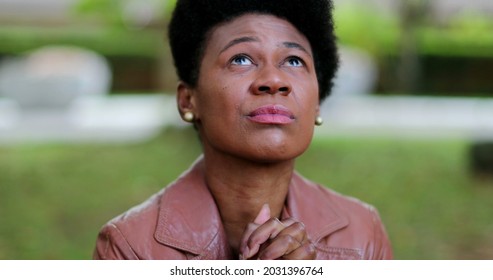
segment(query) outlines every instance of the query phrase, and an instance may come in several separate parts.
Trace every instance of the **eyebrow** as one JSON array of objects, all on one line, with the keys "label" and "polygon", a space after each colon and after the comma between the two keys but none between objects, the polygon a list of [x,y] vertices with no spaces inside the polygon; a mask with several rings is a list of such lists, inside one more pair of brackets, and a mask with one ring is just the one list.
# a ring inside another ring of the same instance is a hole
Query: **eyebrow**
[{"label": "eyebrow", "polygon": [[225,51],[229,48],[235,45],[246,42],[259,42],[260,40],[256,37],[242,37],[234,39],[227,44],[223,49],[221,49],[220,53],[224,52]]},{"label": "eyebrow", "polygon": [[[227,44],[220,52],[221,53],[225,51],[235,45],[246,42],[260,42],[260,39],[256,37],[244,36],[246,37],[242,37],[234,39]],[[311,56],[309,52],[300,44],[295,42],[283,42],[281,45],[286,48],[289,48],[298,49],[302,51]]]},{"label": "eyebrow", "polygon": [[311,56],[309,52],[301,45],[297,43],[293,42],[283,42],[282,45],[287,48],[291,48],[298,49],[302,51]]}]

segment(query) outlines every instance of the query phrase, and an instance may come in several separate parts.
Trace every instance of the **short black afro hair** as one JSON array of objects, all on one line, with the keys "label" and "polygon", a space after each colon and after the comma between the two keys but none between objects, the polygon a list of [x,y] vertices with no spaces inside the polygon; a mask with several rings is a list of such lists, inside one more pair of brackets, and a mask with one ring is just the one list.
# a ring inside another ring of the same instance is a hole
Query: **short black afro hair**
[{"label": "short black afro hair", "polygon": [[208,34],[210,30],[219,24],[230,21],[237,17],[248,13],[269,14],[287,20],[306,36],[312,48],[319,87],[319,101],[323,101],[330,93],[334,77],[338,67],[338,56],[332,16],[332,0],[178,0],[170,23],[168,32],[171,50],[179,79],[192,86],[196,86],[199,74],[200,62],[202,58]]}]

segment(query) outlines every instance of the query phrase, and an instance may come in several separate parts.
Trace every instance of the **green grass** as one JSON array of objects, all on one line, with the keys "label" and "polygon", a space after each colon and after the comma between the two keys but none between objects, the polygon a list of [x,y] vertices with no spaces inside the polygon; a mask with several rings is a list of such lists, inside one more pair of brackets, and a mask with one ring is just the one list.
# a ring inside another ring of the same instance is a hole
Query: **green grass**
[{"label": "green grass", "polygon": [[491,202],[493,198],[493,180],[474,178],[468,168],[468,142],[435,141],[430,142],[420,141],[386,140],[364,139],[354,140],[316,140],[309,151],[299,160],[299,169],[305,176],[324,184],[340,192],[357,197],[374,205],[378,208],[392,241],[396,259],[472,259],[493,258],[493,209]]},{"label": "green grass", "polygon": [[[0,259],[87,259],[91,257],[96,235],[101,225],[111,218],[146,198],[173,180],[190,165],[200,152],[196,133],[191,130],[168,130],[148,143],[127,145],[20,145],[0,148]],[[400,259],[493,259],[493,181],[476,179],[468,172],[467,155],[468,143],[457,141],[409,141],[385,139],[315,139],[309,150],[298,160],[297,169],[305,176],[345,194],[355,196],[377,207],[386,225],[394,247],[395,257]]]}]

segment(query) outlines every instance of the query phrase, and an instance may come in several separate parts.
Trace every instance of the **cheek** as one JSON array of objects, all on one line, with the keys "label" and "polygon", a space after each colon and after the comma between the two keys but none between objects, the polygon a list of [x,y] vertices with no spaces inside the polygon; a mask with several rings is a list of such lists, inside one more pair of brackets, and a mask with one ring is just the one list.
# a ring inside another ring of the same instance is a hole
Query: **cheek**
[{"label": "cheek", "polygon": [[[198,92],[199,97],[197,99],[197,107],[198,117],[204,126],[208,127],[211,126],[223,126],[234,125],[237,123],[240,116],[240,109],[241,99],[236,93],[231,91],[232,87],[226,86],[214,86],[212,85],[206,88],[204,86],[201,91]],[[219,82],[214,84],[220,84]]]},{"label": "cheek", "polygon": [[197,93],[197,102],[196,107],[201,119],[206,118],[209,116],[213,115],[218,111],[217,108],[221,106],[221,88],[211,83],[204,83],[207,85],[202,85],[198,88]]},{"label": "cheek", "polygon": [[300,106],[306,117],[311,117],[315,118],[319,108],[319,101],[318,86],[314,86],[313,84],[308,84],[303,87],[301,92],[304,93],[299,98],[301,99],[299,100]]}]

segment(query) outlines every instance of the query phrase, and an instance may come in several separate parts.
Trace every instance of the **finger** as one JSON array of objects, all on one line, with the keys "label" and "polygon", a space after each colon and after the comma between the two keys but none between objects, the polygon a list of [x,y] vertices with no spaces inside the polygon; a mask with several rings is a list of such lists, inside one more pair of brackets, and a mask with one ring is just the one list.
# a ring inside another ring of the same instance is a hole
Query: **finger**
[{"label": "finger", "polygon": [[243,257],[248,259],[254,256],[260,252],[270,244],[270,240],[275,239],[282,230],[283,234],[295,236],[300,242],[303,242],[305,235],[305,229],[303,224],[296,221],[290,218],[283,220],[283,223],[276,218],[274,218],[260,226],[255,228],[254,231],[250,235],[249,239],[246,240],[246,248]]},{"label": "finger", "polygon": [[291,218],[287,218],[287,219],[282,220],[282,222],[286,227],[290,226],[295,223],[297,223],[297,221]]},{"label": "finger", "polygon": [[306,239],[306,231],[303,223],[297,222],[291,220],[285,222],[291,224],[278,233],[277,236],[271,239],[268,246],[262,247],[259,252],[259,258],[264,259],[276,259],[281,257],[294,251],[304,243]]},{"label": "finger", "polygon": [[316,259],[316,250],[314,244],[311,242],[307,241],[301,246],[289,253],[282,256],[282,259],[287,260],[312,260]]},{"label": "finger", "polygon": [[249,223],[243,234],[240,244],[240,254],[239,259],[242,260],[250,258],[250,250],[247,245],[248,240],[253,232],[260,226],[254,223]]},{"label": "finger", "polygon": [[249,251],[250,251],[247,245],[247,242],[253,232],[262,224],[263,224],[268,221],[271,217],[270,218],[271,213],[270,208],[268,204],[264,204],[254,220],[253,223],[249,223],[243,234],[240,244],[240,259],[242,259],[249,258],[250,254]]},{"label": "finger", "polygon": [[254,221],[255,224],[260,225],[268,221],[271,217],[271,213],[270,208],[268,204],[264,204],[258,214]]},{"label": "finger", "polygon": [[282,223],[286,225],[286,228],[279,233],[279,235],[289,235],[293,237],[301,243],[303,243],[307,237],[306,234],[306,230],[305,226],[302,222],[298,222],[294,220],[290,219],[286,220]]},{"label": "finger", "polygon": [[284,236],[279,236],[270,242],[271,243],[260,251],[258,255],[258,259],[265,260],[272,260],[281,258],[285,255],[290,253],[294,251],[301,246],[300,242],[293,237],[289,235],[282,235]]},{"label": "finger", "polygon": [[257,254],[261,245],[267,241],[276,237],[286,226],[276,218],[273,218],[263,224],[258,226],[250,235],[248,239],[246,239],[246,245],[243,256],[248,259]]}]

